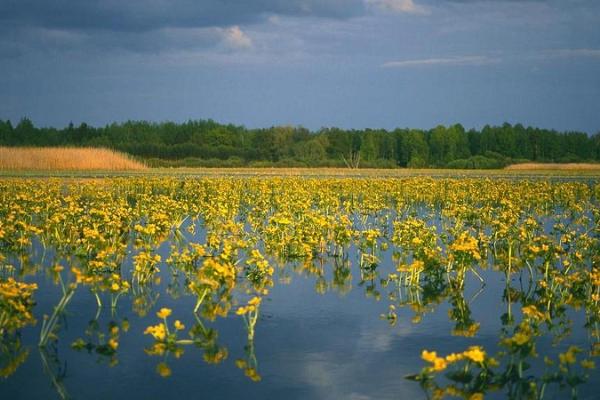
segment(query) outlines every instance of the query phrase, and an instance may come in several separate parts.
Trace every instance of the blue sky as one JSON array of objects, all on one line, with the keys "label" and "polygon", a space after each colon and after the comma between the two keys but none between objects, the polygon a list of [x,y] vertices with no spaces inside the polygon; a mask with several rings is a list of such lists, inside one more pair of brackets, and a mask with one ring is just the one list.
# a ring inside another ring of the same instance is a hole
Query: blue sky
[{"label": "blue sky", "polygon": [[328,125],[349,128],[433,127],[438,124],[463,123],[467,128],[509,122],[563,130],[600,131],[600,0],[215,0],[0,0],[0,118],[15,121],[26,115],[39,125],[62,126],[83,121],[96,125],[131,119],[184,121],[190,119],[211,118],[221,122],[263,127],[281,124],[303,125],[314,130]]}]

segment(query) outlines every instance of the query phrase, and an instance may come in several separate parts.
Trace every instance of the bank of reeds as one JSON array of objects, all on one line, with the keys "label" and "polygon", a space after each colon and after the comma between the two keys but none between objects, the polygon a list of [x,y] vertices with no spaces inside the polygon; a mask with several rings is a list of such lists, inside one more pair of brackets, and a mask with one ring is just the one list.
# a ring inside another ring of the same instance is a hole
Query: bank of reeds
[{"label": "bank of reeds", "polygon": [[505,169],[512,170],[600,170],[600,163],[521,163],[507,166]]},{"label": "bank of reeds", "polygon": [[133,159],[127,154],[104,148],[51,147],[0,147],[0,170],[106,170],[116,171],[123,170],[142,170],[147,168],[144,164]]}]

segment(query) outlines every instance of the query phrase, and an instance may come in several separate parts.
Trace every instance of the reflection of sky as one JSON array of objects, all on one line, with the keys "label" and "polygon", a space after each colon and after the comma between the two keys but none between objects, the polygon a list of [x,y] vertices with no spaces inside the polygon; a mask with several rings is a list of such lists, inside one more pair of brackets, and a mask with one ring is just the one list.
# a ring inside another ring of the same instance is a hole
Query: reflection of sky
[{"label": "reflection of sky", "polygon": [[599,131],[600,75],[600,3],[595,0],[437,0],[347,0],[175,1],[167,3],[159,1],[65,1],[24,0],[0,2],[0,117],[15,120],[27,115],[40,125],[63,125],[85,121],[94,125],[131,119],[186,121],[191,118],[212,118],[220,121],[264,127],[276,124],[301,124],[314,129],[334,125],[344,127],[427,127],[458,122],[468,127],[515,122],[565,130]]},{"label": "reflection of sky", "polygon": [[[290,277],[289,284],[276,284],[262,306],[260,319],[256,328],[255,345],[259,371],[263,379],[260,383],[252,383],[233,364],[234,360],[245,357],[246,333],[241,319],[235,315],[206,324],[219,330],[219,343],[229,349],[229,358],[222,365],[208,365],[203,361],[200,349],[187,347],[181,360],[168,359],[174,374],[165,381],[156,374],[155,367],[161,358],[147,356],[142,349],[152,343],[151,338],[142,334],[146,326],[156,323],[155,311],[162,307],[173,308],[172,320],[181,319],[189,329],[194,324],[190,314],[195,300],[188,296],[174,299],[164,291],[170,282],[168,267],[161,265],[162,284],[156,288],[159,294],[158,301],[146,317],[140,318],[132,312],[130,298],[121,298],[117,319],[127,318],[131,326],[129,332],[121,334],[117,367],[109,368],[97,355],[73,351],[69,346],[76,338],[81,337],[96,309],[94,298],[85,287],[76,293],[60,332],[58,356],[67,373],[63,384],[74,398],[99,399],[166,398],[176,393],[183,398],[227,398],[346,399],[424,398],[418,385],[402,378],[418,371],[424,364],[420,357],[421,349],[437,350],[440,354],[461,351],[474,344],[483,345],[491,354],[496,351],[501,324],[500,317],[507,305],[499,301],[504,287],[504,274],[490,270],[482,271],[487,284],[478,295],[481,285],[473,276],[468,281],[464,296],[471,308],[473,318],[482,325],[474,339],[450,336],[453,325],[448,319],[449,305],[445,302],[426,314],[419,324],[412,323],[413,312],[407,307],[397,309],[398,321],[393,327],[379,315],[388,311],[387,293],[393,288],[380,288],[381,300],[365,296],[364,286],[359,285],[355,251],[349,254],[353,264],[352,290],[344,295],[332,290],[322,294],[315,293],[316,277],[294,274],[290,265],[285,269]],[[12,376],[0,382],[0,393],[11,398],[55,398],[49,377],[43,374],[36,344],[40,326],[40,321],[36,327],[24,329],[23,341],[31,347],[30,359]],[[571,344],[578,344],[585,348],[589,345],[582,312],[570,312],[573,334],[553,350],[550,337],[539,338],[537,349],[541,357],[533,362],[538,372],[543,355],[563,351]],[[40,275],[37,279],[41,286],[35,297],[39,303],[35,311],[39,321],[41,313],[48,313],[59,296],[57,287],[53,286],[47,277]],[[581,388],[581,398],[594,398],[595,383],[600,377],[595,371],[591,383]],[[106,331],[111,312],[106,308],[101,313],[100,326]],[[387,261],[379,267],[383,274],[394,269],[388,256],[382,258]],[[324,266],[326,280],[331,281],[331,264]],[[160,248],[164,259],[169,247],[164,243]],[[518,322],[520,305],[514,304],[513,309]],[[515,278],[511,284],[517,289],[521,283]]]}]

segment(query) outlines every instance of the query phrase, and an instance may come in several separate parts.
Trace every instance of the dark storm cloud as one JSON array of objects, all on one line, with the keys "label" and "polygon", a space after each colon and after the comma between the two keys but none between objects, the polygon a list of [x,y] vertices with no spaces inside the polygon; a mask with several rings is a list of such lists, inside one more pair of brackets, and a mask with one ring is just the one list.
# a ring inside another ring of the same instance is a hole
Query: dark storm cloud
[{"label": "dark storm cloud", "polygon": [[336,18],[346,18],[364,13],[364,4],[362,0],[187,0],[40,0],[2,0],[0,4],[0,22],[9,26],[28,26],[67,30],[145,31],[171,27],[183,28],[224,26],[254,22],[269,14],[277,14],[291,16],[310,16]]},{"label": "dark storm cloud", "polygon": [[95,124],[132,119],[166,120],[171,119],[208,118],[256,127],[277,124],[300,124],[317,129],[321,126],[364,127],[429,126],[459,122],[468,127],[516,122],[560,129],[597,131],[600,124],[600,74],[600,0],[144,0],[0,0],[0,119],[30,117],[39,124],[63,126],[74,120]]}]

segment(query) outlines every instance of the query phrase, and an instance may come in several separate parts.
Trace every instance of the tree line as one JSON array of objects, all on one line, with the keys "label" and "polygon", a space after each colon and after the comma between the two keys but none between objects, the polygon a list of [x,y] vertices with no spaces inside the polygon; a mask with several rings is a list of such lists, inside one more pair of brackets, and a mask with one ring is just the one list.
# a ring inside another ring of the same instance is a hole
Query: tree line
[{"label": "tree line", "polygon": [[192,120],[184,123],[164,122],[130,121],[97,127],[82,123],[77,126],[70,124],[66,128],[36,127],[30,119],[23,118],[16,125],[0,119],[0,146],[72,146],[105,147],[123,151],[156,166],[307,166],[396,167],[498,168],[510,163],[527,161],[542,162],[600,162],[600,132],[590,136],[582,132],[562,132],[506,123],[500,126],[486,126],[479,130],[467,130],[460,124],[448,126],[440,125],[430,130],[414,129],[376,129],[348,130],[337,128],[323,128],[317,131],[310,131],[304,127],[280,126],[258,129],[249,129],[242,126],[223,124],[210,120]]}]

